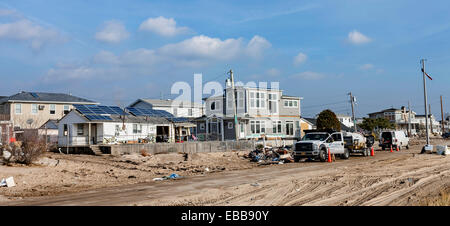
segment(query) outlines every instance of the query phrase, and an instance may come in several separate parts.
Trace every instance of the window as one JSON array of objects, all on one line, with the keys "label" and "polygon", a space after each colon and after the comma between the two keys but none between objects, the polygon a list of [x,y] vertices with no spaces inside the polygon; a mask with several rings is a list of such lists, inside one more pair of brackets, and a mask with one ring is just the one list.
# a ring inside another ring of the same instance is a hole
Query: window
[{"label": "window", "polygon": [[84,134],[84,124],[78,124],[77,127],[77,135],[80,136]]},{"label": "window", "polygon": [[287,121],[286,124],[286,135],[294,135],[293,128],[293,121]]},{"label": "window", "polygon": [[278,101],[277,96],[279,95],[275,94],[268,94],[269,100],[269,112],[273,114],[276,113],[278,113],[278,104],[277,106]]},{"label": "window", "polygon": [[193,109],[188,109],[188,116],[193,116]]},{"label": "window", "polygon": [[243,109],[244,107],[244,92],[242,91],[238,92],[237,91],[238,101],[238,108]]},{"label": "window", "polygon": [[200,129],[203,130],[205,130],[205,123],[201,123],[200,125]]},{"label": "window", "polygon": [[177,116],[178,110],[177,108],[173,108],[173,115],[176,116]]},{"label": "window", "polygon": [[64,110],[64,114],[68,114],[70,110],[70,106],[68,105],[64,105],[63,110]]},{"label": "window", "polygon": [[38,105],[36,104],[32,104],[31,107],[31,113],[33,114],[37,114],[38,112]]},{"label": "window", "polygon": [[233,95],[232,91],[228,91],[230,92],[227,92],[227,108],[229,109],[233,109],[234,105],[233,107]]},{"label": "window", "polygon": [[133,133],[135,134],[142,133],[142,125],[137,124],[133,124]]},{"label": "window", "polygon": [[56,111],[56,107],[55,104],[50,104],[50,114],[54,115]]},{"label": "window", "polygon": [[258,134],[265,133],[265,121],[252,121],[250,122],[251,126],[251,130],[252,134]]},{"label": "window", "polygon": [[228,129],[233,129],[233,122],[228,122]]},{"label": "window", "polygon": [[267,106],[266,105],[265,93],[261,92],[250,92],[250,108],[263,109]]},{"label": "window", "polygon": [[63,130],[64,136],[67,136],[68,134],[68,125],[66,124],[63,125]]},{"label": "window", "polygon": [[273,121],[272,123],[273,127],[273,131],[271,131],[275,134],[283,133],[282,132],[282,122],[280,121]]},{"label": "window", "polygon": [[298,101],[296,100],[285,100],[284,102],[284,106],[287,107],[292,108],[296,108],[298,105]]},{"label": "window", "polygon": [[342,140],[341,134],[337,133],[333,134],[332,133],[332,137],[335,142],[339,141],[343,141]]},{"label": "window", "polygon": [[120,125],[115,125],[115,136],[119,136],[120,134]]},{"label": "window", "polygon": [[212,110],[215,110],[216,108],[216,103],[214,102],[212,102],[210,106],[211,111]]},{"label": "window", "polygon": [[22,113],[21,108],[22,110],[22,105],[20,104],[15,104],[15,113],[17,114],[21,114]]}]

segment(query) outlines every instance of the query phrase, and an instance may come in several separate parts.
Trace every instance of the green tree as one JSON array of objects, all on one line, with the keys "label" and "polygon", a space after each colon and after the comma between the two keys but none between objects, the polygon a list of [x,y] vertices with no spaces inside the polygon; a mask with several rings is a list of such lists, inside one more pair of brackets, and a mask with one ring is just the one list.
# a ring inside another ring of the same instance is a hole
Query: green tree
[{"label": "green tree", "polygon": [[328,109],[323,111],[319,114],[319,115],[317,119],[317,129],[332,129],[338,131],[342,130],[341,129],[341,124],[337,118],[335,113],[332,111]]}]

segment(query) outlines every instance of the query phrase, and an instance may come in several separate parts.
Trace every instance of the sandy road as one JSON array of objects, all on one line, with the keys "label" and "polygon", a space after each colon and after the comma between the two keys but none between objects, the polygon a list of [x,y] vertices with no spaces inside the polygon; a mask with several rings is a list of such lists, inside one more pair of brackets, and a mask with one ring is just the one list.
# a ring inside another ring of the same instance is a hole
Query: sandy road
[{"label": "sandy road", "polygon": [[108,188],[79,193],[51,197],[31,198],[4,203],[6,205],[418,205],[423,204],[424,199],[450,187],[450,158],[433,154],[418,155],[420,146],[414,146],[409,150],[403,150],[399,152],[377,151],[375,157],[352,156],[349,160],[342,160],[338,158],[336,162],[330,163],[310,162],[294,163],[219,173],[202,176],[195,176],[173,181],[152,182]]}]

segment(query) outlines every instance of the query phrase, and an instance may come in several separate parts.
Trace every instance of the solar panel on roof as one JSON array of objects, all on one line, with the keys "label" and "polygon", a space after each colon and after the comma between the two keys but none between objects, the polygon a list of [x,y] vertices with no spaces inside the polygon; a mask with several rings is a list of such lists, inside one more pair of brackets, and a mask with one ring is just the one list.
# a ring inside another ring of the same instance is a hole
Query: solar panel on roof
[{"label": "solar panel on roof", "polygon": [[74,104],[73,106],[79,111],[83,114],[85,115],[88,114],[96,114],[90,110],[85,106],[87,105],[82,105]]},{"label": "solar panel on roof", "polygon": [[40,97],[35,93],[31,93],[32,96],[36,98]]},{"label": "solar panel on roof", "polygon": [[173,118],[168,119],[173,122],[188,122],[189,120],[189,119],[182,117],[177,117]]},{"label": "solar panel on roof", "polygon": [[142,113],[142,112],[135,108],[129,107],[127,108],[126,108],[130,113],[136,116],[139,116],[146,115]]},{"label": "solar panel on roof", "polygon": [[85,115],[85,117],[89,119],[91,121],[111,121],[112,119],[111,117],[102,115]]},{"label": "solar panel on roof", "polygon": [[109,108],[117,114],[120,115],[127,115],[126,111],[125,113],[124,110],[122,108],[115,106],[110,106]]}]

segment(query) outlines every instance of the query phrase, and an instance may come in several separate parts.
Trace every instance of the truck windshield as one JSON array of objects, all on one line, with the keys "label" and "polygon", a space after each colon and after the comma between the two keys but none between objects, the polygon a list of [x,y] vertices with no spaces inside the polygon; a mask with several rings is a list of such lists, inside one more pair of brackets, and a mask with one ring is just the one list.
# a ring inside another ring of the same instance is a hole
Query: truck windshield
[{"label": "truck windshield", "polygon": [[307,134],[301,139],[305,141],[312,140],[318,140],[323,141],[328,138],[328,134],[320,133],[311,133]]}]

